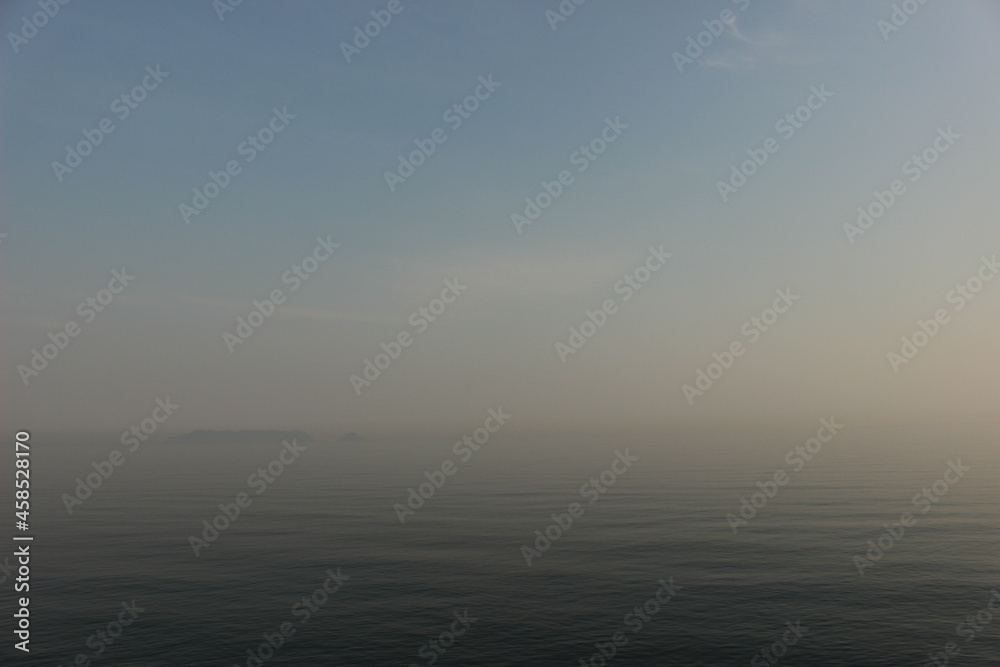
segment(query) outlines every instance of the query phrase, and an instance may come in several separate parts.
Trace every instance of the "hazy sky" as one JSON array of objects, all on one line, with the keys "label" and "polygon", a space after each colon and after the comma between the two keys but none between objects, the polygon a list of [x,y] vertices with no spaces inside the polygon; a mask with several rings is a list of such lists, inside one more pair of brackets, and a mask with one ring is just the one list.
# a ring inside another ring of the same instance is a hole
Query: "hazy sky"
[{"label": "hazy sky", "polygon": [[[348,2],[244,3],[223,14],[210,2],[63,4],[36,32],[26,26],[38,2],[3,3],[2,219],[0,313],[4,427],[120,431],[146,417],[164,396],[181,405],[165,428],[297,428],[322,433],[445,433],[477,427],[498,406],[512,414],[510,432],[660,429],[675,424],[819,418],[896,421],[997,418],[1000,395],[996,370],[1000,280],[986,282],[971,302],[949,294],[999,251],[997,165],[1000,130],[1000,4],[984,0],[929,2],[891,33],[892,1],[587,2],[556,23],[557,0],[410,2]],[[851,243],[844,228],[897,179],[904,189],[887,213]],[[350,379],[403,331],[413,340],[359,396]],[[887,356],[941,308],[947,316],[934,337],[895,372]],[[745,351],[704,393],[689,400],[682,389],[737,340]],[[563,363],[557,347],[609,298],[616,307],[605,324]],[[275,288],[286,298],[245,343],[223,340]],[[72,320],[80,329],[36,377],[17,370]],[[565,170],[561,195],[519,234],[511,219]],[[405,181],[387,185],[386,175],[440,127],[444,140]],[[237,172],[203,211],[186,219],[180,208],[233,160]],[[620,280],[646,263],[650,246],[672,255],[628,301]],[[744,327],[787,288],[799,299],[757,338]],[[55,166],[107,117],[115,128],[70,172]],[[718,186],[751,150],[768,160],[723,202]],[[317,248],[317,237],[340,245],[297,289],[289,271]],[[440,297],[447,279],[466,287],[424,331],[419,310]],[[122,268],[135,278],[92,316],[87,305]],[[373,16],[392,19],[347,61],[344,48]],[[906,162],[937,142],[948,149],[925,171]],[[269,124],[282,130],[260,151],[242,143]],[[592,160],[577,151],[603,134],[612,141]],[[708,45],[688,63],[678,60],[690,38]],[[811,100],[808,120],[775,124]],[[446,110],[479,92],[465,118]],[[736,18],[729,25],[713,23],[726,9]]]}]

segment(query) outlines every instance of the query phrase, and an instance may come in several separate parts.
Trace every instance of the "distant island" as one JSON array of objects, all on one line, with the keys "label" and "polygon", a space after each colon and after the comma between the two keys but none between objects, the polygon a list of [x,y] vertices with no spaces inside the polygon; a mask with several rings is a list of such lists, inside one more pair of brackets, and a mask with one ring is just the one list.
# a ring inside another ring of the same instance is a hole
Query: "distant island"
[{"label": "distant island", "polygon": [[354,432],[350,432],[336,440],[339,442],[364,442],[368,439]]},{"label": "distant island", "polygon": [[185,434],[166,439],[164,443],[181,444],[217,444],[259,442],[272,442],[279,443],[284,440],[295,439],[301,442],[309,442],[313,439],[306,433],[300,430],[285,431],[281,430],[241,430],[237,431],[225,430],[206,430],[198,429]]}]

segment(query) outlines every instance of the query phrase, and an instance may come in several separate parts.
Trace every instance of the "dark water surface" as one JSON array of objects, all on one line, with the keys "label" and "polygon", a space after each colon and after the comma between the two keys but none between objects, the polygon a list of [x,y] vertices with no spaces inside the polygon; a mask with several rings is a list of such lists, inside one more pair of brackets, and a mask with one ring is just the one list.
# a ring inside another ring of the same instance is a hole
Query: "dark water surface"
[{"label": "dark water surface", "polygon": [[[70,665],[82,653],[96,665],[411,665],[527,665],[603,665],[596,646],[621,631],[610,665],[773,665],[759,653],[776,643],[782,665],[922,665],[952,641],[962,648],[952,665],[1000,665],[1000,613],[967,640],[955,630],[965,618],[987,608],[993,589],[1000,589],[997,464],[986,438],[943,442],[947,433],[887,447],[876,432],[839,436],[796,473],[784,454],[810,434],[792,430],[727,454],[695,441],[678,451],[665,442],[592,438],[583,443],[495,439],[464,463],[447,442],[312,443],[259,494],[247,477],[278,455],[280,443],[252,443],[238,447],[150,444],[134,452],[70,517],[59,498],[117,443],[35,443],[32,563],[32,655],[18,664]],[[393,508],[447,458],[458,470],[402,526]],[[734,535],[725,518],[780,468],[792,479]],[[242,491],[252,503],[196,557],[188,539]],[[917,519],[861,577],[853,559],[907,510]],[[521,550],[576,501],[584,510],[529,567]],[[911,500],[959,458],[970,469],[923,515]],[[118,618],[122,603],[134,601],[142,613],[96,658],[93,634]],[[626,451],[638,459],[601,494],[581,495],[580,488]],[[296,631],[263,663],[247,657],[284,624]],[[306,614],[300,603],[339,570],[342,587]],[[782,637],[795,641],[783,653]]]}]

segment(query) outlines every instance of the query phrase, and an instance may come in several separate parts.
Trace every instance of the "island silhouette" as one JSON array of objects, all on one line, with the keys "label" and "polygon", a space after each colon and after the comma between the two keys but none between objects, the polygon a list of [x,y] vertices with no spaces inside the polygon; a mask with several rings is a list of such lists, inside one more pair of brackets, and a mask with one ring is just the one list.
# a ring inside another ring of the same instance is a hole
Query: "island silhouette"
[{"label": "island silhouette", "polygon": [[215,430],[197,429],[185,434],[168,438],[163,442],[173,444],[221,444],[270,441],[279,442],[290,439],[295,439],[301,442],[309,442],[313,440],[312,436],[300,430]]}]

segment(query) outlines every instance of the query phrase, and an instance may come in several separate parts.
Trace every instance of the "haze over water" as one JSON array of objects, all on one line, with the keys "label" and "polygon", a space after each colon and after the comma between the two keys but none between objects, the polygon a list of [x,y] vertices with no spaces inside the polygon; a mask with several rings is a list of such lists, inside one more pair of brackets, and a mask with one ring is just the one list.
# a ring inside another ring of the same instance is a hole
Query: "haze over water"
[{"label": "haze over water", "polygon": [[12,549],[0,552],[5,665],[622,665],[992,665],[1000,662],[996,336],[1000,332],[996,162],[1000,141],[1000,7],[988,0],[839,2],[831,0],[715,0],[705,3],[493,2],[155,3],[18,0],[2,4],[0,159],[0,422],[10,454],[0,455],[0,504],[14,510]]},{"label": "haze over water", "polygon": [[[781,638],[789,621],[807,629],[800,643],[789,648],[786,664],[865,665],[925,664],[927,653],[960,641],[962,665],[987,665],[998,659],[995,625],[988,625],[968,644],[954,628],[986,606],[997,584],[996,455],[990,451],[991,429],[966,429],[961,443],[947,443],[948,428],[914,435],[881,428],[846,429],[797,474],[781,460],[809,431],[771,433],[724,443],[736,451],[755,445],[728,461],[691,436],[674,436],[668,443],[705,450],[680,457],[664,454],[663,442],[593,438],[492,440],[401,526],[393,510],[436,464],[452,456],[450,442],[374,441],[356,444],[315,442],[271,485],[197,558],[184,539],[248,485],[234,469],[250,470],[271,459],[277,447],[267,442],[213,449],[204,445],[150,446],[141,461],[68,517],[57,497],[106,443],[54,445],[35,465],[52,484],[40,509],[38,623],[49,629],[37,640],[46,647],[30,664],[68,664],[96,628],[93,619],[111,618],[121,600],[134,598],[149,611],[107,655],[121,665],[239,664],[286,620],[299,630],[266,664],[425,664],[418,654],[465,609],[477,620],[440,658],[440,664],[578,664],[620,630],[629,639],[614,659],[622,664],[742,665]],[[906,510],[918,521],[862,578],[852,560]],[[735,535],[725,518],[780,468],[793,478]],[[528,567],[521,550],[573,502],[583,503],[585,512]],[[939,478],[958,453],[971,471],[924,515],[911,498]],[[639,459],[592,505],[579,486],[610,466],[617,448]],[[324,582],[329,566],[352,578],[304,623],[292,607]],[[655,595],[661,579],[674,582],[678,593],[638,629],[624,617]]]}]

